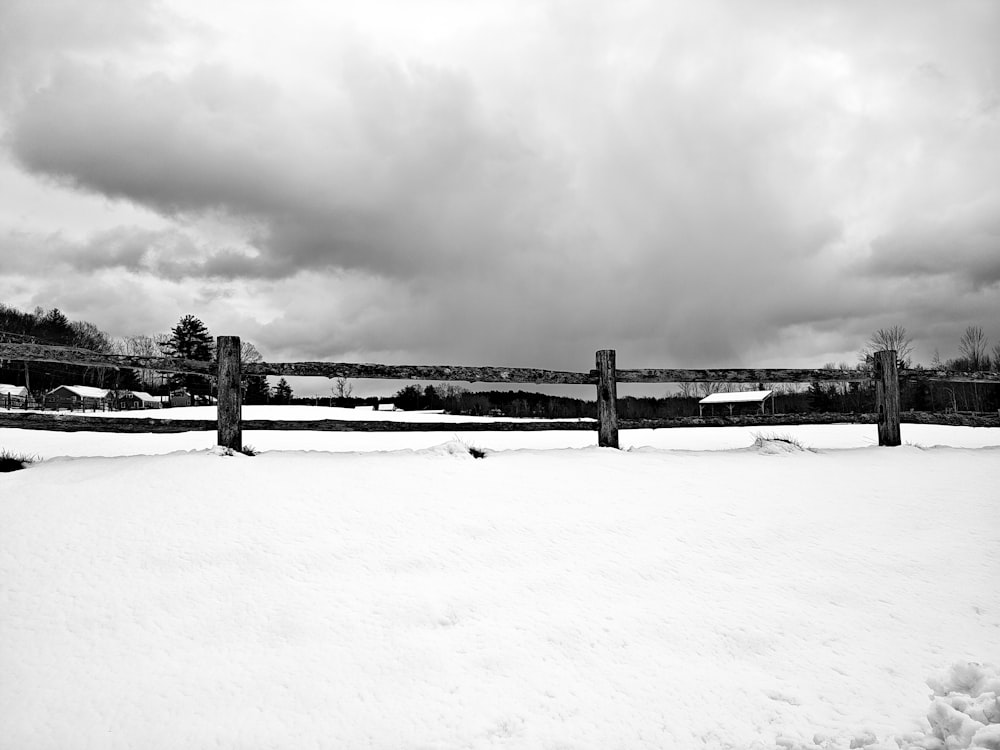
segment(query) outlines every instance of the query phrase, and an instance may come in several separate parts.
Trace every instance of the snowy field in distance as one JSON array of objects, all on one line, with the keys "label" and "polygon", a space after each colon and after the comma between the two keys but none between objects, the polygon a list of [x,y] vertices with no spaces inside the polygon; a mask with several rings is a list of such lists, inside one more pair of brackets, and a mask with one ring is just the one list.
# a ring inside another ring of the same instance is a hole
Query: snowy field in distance
[{"label": "snowy field in distance", "polygon": [[[459,439],[476,446],[494,450],[525,449],[580,448],[596,445],[597,431],[491,432],[460,432],[405,433],[244,431],[244,443],[258,450],[304,450],[334,452],[375,451],[429,448],[451,439]],[[628,430],[619,433],[622,448],[649,447],[672,450],[729,450],[749,447],[757,435],[791,435],[806,447],[823,449],[867,447],[878,444],[875,425],[844,424],[754,427],[683,428]],[[215,432],[146,435],[103,433],[68,433],[0,429],[0,447],[39,457],[147,455],[211,448],[215,442]],[[304,406],[247,406],[243,408],[243,418],[300,421],[327,419],[426,422],[498,421],[487,418],[462,417],[432,412],[399,412]],[[904,424],[901,428],[904,442],[921,447],[946,446],[968,448],[1000,446],[1000,429]],[[215,420],[215,407],[188,407],[132,412],[87,413],[87,416]],[[504,419],[500,421],[529,421],[533,420]]]},{"label": "snowy field in distance", "polygon": [[[451,433],[248,433],[245,441],[265,452],[253,457],[209,451],[215,434],[123,435],[0,429],[0,448],[47,459],[0,479],[0,748],[539,748],[830,748],[967,747],[1000,738],[990,721],[1000,683],[994,667],[952,667],[957,663],[1000,663],[1000,446],[1000,430],[903,425],[903,439],[923,447],[876,448],[874,425],[678,429],[622,432],[623,451],[595,448],[593,432],[467,433],[467,442],[497,451],[475,461]],[[754,433],[790,435],[815,451],[798,451],[781,442],[752,447]]]}]

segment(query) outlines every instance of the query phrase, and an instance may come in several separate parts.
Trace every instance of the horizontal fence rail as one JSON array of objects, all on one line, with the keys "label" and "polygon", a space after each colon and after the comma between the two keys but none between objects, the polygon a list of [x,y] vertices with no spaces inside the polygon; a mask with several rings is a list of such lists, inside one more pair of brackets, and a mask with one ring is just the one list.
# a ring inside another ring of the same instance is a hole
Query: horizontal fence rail
[{"label": "horizontal fence rail", "polygon": [[[481,367],[438,365],[397,365],[313,362],[267,363],[242,363],[241,367],[243,375],[303,376],[413,380],[425,380],[528,384],[564,384],[593,385],[597,381],[591,373],[557,371],[531,368]],[[153,370],[163,372],[217,376],[218,360],[203,361],[107,354],[67,347],[0,343],[0,360],[29,361],[84,365],[100,367]]]},{"label": "horizontal fence rail", "polygon": [[[171,433],[216,430],[219,445],[242,450],[242,430],[366,432],[391,431],[445,432],[578,430],[598,432],[598,445],[618,448],[618,429],[661,428],[733,424],[780,425],[849,422],[877,424],[879,445],[900,445],[899,422],[943,421],[937,415],[899,414],[899,381],[914,380],[978,383],[1000,383],[1000,373],[913,369],[899,370],[895,351],[877,351],[872,369],[616,369],[614,350],[598,350],[594,369],[582,373],[528,368],[477,367],[436,365],[395,365],[315,362],[271,363],[240,363],[240,337],[223,336],[217,338],[217,360],[209,361],[107,354],[76,348],[24,343],[0,343],[0,360],[45,362],[201,375],[215,379],[218,386],[218,420],[182,420],[139,418],[102,418],[53,414],[0,414],[0,427],[70,431],[140,433]],[[526,384],[596,385],[598,420],[560,420],[517,422],[409,422],[362,420],[242,420],[240,382],[246,375],[304,376]],[[814,382],[874,382],[877,412],[850,415],[836,414],[802,416],[777,415],[639,420],[617,419],[617,383],[805,383]]]},{"label": "horizontal fence rail", "polygon": [[[403,422],[387,420],[241,420],[242,431],[398,432],[530,431],[571,430],[592,431],[597,429],[597,421],[562,420],[519,422]],[[27,429],[43,429],[72,432],[173,433],[216,430],[217,420],[185,420],[146,418],[111,418],[53,414],[12,413],[0,415],[0,427]]]},{"label": "horizontal fence rail", "polygon": [[[389,365],[365,363],[291,362],[241,364],[243,375],[308,376],[333,378],[421,380],[526,384],[597,385],[598,369],[581,372],[512,367],[432,365]],[[872,381],[875,377],[873,371],[860,369],[742,368],[687,369],[644,368],[640,369],[614,369],[617,383],[645,384],[699,382],[762,383],[854,382]],[[0,360],[45,362],[125,369],[141,369],[216,377],[218,360],[207,361],[109,354],[76,348],[33,344],[0,343]],[[917,380],[980,383],[1000,382],[1000,373],[987,371],[969,372],[939,369],[900,369],[897,377],[902,381]]]},{"label": "horizontal fence rail", "polygon": [[[597,431],[599,426],[596,420],[571,421],[567,420],[512,422],[408,422],[357,420],[241,420],[242,431],[395,432],[528,432],[551,431]],[[158,418],[108,418],[77,415],[24,413],[0,414],[0,428],[6,428],[71,432],[103,432],[138,434],[169,434],[213,431],[217,429],[217,420],[190,420]],[[619,429],[660,429],[729,426],[788,426],[812,424],[877,424],[879,414],[872,412],[851,414],[833,413],[691,417],[652,419],[618,419]],[[991,416],[958,414],[937,414],[930,412],[904,412],[899,416],[902,424],[947,424],[959,426],[996,426],[996,418]]]},{"label": "horizontal fence rail", "polygon": [[50,363],[69,364],[120,369],[134,369],[176,373],[215,376],[217,371],[217,363],[213,361],[190,360],[173,358],[118,355],[70,347],[29,344],[0,343],[0,360],[46,362]]}]

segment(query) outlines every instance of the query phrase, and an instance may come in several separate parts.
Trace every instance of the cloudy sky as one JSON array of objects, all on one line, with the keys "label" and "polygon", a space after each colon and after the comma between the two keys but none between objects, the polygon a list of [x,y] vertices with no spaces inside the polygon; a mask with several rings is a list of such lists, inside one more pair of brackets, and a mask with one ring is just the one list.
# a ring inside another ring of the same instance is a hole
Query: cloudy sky
[{"label": "cloudy sky", "polygon": [[312,359],[590,369],[597,348],[617,348],[620,367],[793,366],[851,360],[872,329],[902,323],[915,336],[917,358],[956,356],[959,335],[970,322],[1000,341],[1000,5],[993,0],[832,2],[714,0],[367,0],[355,3],[174,0],[2,0],[0,12],[0,301],[24,308],[57,307],[116,336],[165,332],[186,312],[199,316],[215,334],[240,334],[272,361]]}]

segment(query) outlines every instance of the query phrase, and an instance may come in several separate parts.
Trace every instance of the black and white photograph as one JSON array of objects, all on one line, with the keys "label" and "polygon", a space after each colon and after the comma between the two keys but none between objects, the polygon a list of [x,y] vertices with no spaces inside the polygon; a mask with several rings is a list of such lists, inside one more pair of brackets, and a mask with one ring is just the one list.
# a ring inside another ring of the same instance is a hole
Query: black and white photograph
[{"label": "black and white photograph", "polygon": [[993,0],[0,0],[0,750],[1000,750],[1000,2]]}]

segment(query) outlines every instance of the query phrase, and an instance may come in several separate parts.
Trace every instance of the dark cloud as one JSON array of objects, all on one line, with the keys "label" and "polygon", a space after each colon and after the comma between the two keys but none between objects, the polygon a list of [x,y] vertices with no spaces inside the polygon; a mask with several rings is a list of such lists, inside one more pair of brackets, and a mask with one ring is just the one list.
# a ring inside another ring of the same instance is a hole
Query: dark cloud
[{"label": "dark cloud", "polygon": [[288,275],[304,268],[354,267],[395,274],[437,270],[438,266],[488,261],[520,236],[516,221],[530,221],[540,166],[511,135],[492,126],[477,107],[473,91],[458,77],[427,68],[403,69],[377,61],[354,59],[343,87],[344,103],[303,124],[272,87],[262,81],[243,78],[224,68],[199,68],[178,81],[160,74],[133,79],[110,67],[62,66],[50,85],[31,98],[17,118],[10,137],[13,153],[27,169],[109,197],[134,201],[169,216],[182,217],[212,211],[261,225],[256,238],[262,262],[233,264],[231,253],[205,258],[204,270],[265,276]]},{"label": "dark cloud", "polygon": [[991,196],[972,205],[947,214],[928,217],[915,217],[912,223],[891,234],[880,237],[873,242],[871,255],[863,265],[865,271],[879,277],[909,279],[925,277],[950,277],[976,289],[1000,286],[1000,198]]},{"label": "dark cloud", "polygon": [[[580,368],[587,352],[614,345],[624,359],[639,365],[726,365],[792,351],[795,363],[852,353],[874,327],[901,322],[912,329],[953,326],[997,302],[999,206],[994,185],[1000,159],[995,4],[973,2],[942,14],[937,4],[887,3],[862,10],[822,2],[816,14],[793,2],[707,3],[695,9],[649,4],[547,4],[538,13],[514,17],[502,38],[485,35],[459,57],[427,59],[371,39],[336,38],[335,53],[310,58],[312,68],[276,54],[273,69],[222,56],[152,65],[146,57],[176,38],[178,22],[157,4],[137,5],[111,27],[133,40],[124,46],[99,28],[104,4],[77,37],[52,5],[35,15],[27,4],[15,4],[17,26],[38,30],[24,49],[33,83],[5,105],[6,145],[23,170],[76,191],[153,211],[169,228],[117,227],[68,240],[55,218],[51,231],[0,235],[5,246],[31,247],[49,266],[147,285],[160,280],[165,308],[183,313],[185,293],[271,351],[330,358],[352,355]],[[221,239],[204,228],[224,224]]]}]

